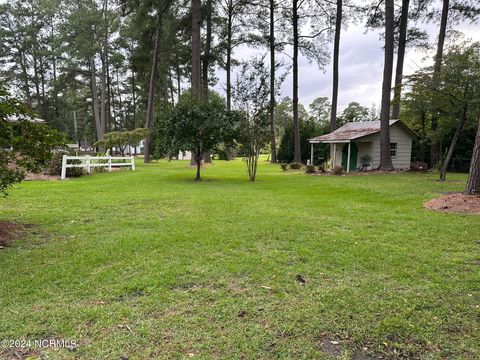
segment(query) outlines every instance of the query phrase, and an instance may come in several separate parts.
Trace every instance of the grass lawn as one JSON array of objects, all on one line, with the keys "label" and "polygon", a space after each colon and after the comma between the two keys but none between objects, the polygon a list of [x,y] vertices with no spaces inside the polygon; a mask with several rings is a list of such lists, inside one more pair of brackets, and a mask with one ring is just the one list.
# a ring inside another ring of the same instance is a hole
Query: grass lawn
[{"label": "grass lawn", "polygon": [[[288,358],[329,359],[336,353],[341,358],[359,358],[363,353],[371,357],[448,358],[477,359],[480,355],[480,216],[435,213],[424,209],[422,203],[445,192],[462,191],[467,176],[451,173],[446,183],[439,183],[435,174],[395,174],[360,176],[308,176],[301,172],[282,172],[278,166],[261,163],[258,182],[248,182],[245,165],[238,160],[230,162],[218,161],[203,171],[204,182],[193,182],[194,170],[183,161],[145,165],[139,163],[136,172],[123,171],[63,181],[26,182],[14,188],[7,199],[0,199],[0,219],[35,225],[27,237],[0,251],[0,339],[73,339],[81,342],[76,351],[53,349],[38,351],[52,359],[87,359],[238,358],[253,359]],[[296,281],[297,274],[307,281],[303,285]]]}]

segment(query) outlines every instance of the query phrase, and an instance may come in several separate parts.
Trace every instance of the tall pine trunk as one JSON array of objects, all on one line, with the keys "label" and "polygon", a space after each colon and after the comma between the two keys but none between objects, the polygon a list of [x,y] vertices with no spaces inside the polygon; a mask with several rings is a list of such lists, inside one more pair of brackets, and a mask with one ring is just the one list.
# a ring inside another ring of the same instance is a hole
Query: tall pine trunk
[{"label": "tall pine trunk", "polygon": [[205,49],[203,61],[202,74],[203,93],[206,98],[208,96],[209,78],[209,70],[211,53],[212,31],[212,0],[207,0],[206,5],[206,30]]},{"label": "tall pine trunk", "polygon": [[394,95],[392,107],[391,119],[400,119],[400,105],[402,89],[403,73],[404,62],[406,45],[406,41],[408,21],[409,11],[409,6],[410,0],[403,0],[399,30],[399,35],[397,57],[394,91]]},{"label": "tall pine trunk", "polygon": [[201,17],[200,13],[201,7],[201,0],[192,0],[192,72],[192,87],[193,95],[197,100],[201,100],[201,64],[200,31],[200,27]]},{"label": "tall pine trunk", "polygon": [[298,16],[298,0],[293,0],[292,16],[293,34],[293,116],[294,138],[294,162],[301,163],[300,127],[299,121],[298,104],[298,55],[299,49]]},{"label": "tall pine trunk", "polygon": [[270,58],[270,106],[269,110],[270,122],[271,149],[271,163],[276,163],[277,161],[276,145],[275,120],[275,107],[276,103],[275,94],[275,75],[276,71],[275,56],[275,28],[274,24],[275,18],[275,0],[270,0],[270,13],[269,36]]},{"label": "tall pine trunk", "polygon": [[95,60],[93,56],[89,60],[90,73],[91,77],[90,78],[90,85],[92,97],[92,109],[94,117],[95,124],[97,136],[97,140],[99,141],[103,139],[105,132],[104,122],[102,123],[99,111],[98,104],[97,82],[96,75],[96,69]]},{"label": "tall pine trunk", "polygon": [[338,97],[339,75],[339,49],[340,45],[341,25],[343,13],[343,0],[337,0],[336,16],[335,25],[334,47],[333,56],[333,78],[332,97],[332,101],[330,119],[330,131],[334,131],[337,127],[337,115]]},{"label": "tall pine trunk", "polygon": [[227,21],[227,36],[226,59],[226,88],[227,106],[227,110],[230,111],[231,109],[231,64],[232,42],[232,30],[233,14],[233,10],[229,8],[229,11]]},{"label": "tall pine trunk", "polygon": [[[444,45],[446,34],[448,19],[449,8],[449,4],[450,0],[443,0],[443,4],[442,11],[440,28],[439,33],[435,58],[433,78],[434,86],[437,81],[439,75],[441,70],[443,55]],[[439,159],[438,129],[438,116],[433,113],[431,121],[432,136],[431,147],[431,166],[434,167],[438,163]]]},{"label": "tall pine trunk", "polygon": [[[156,27],[155,38],[154,52],[153,52],[149,85],[149,90],[147,100],[147,110],[145,128],[151,130],[153,123],[153,113],[157,80],[158,74],[158,67],[162,27],[161,15],[159,13]],[[148,164],[151,160],[150,147],[150,135],[147,135],[144,141],[144,162]]]},{"label": "tall pine trunk", "polygon": [[385,43],[384,66],[382,92],[382,97],[380,119],[380,135],[381,139],[380,166],[380,170],[392,170],[393,168],[390,150],[390,127],[389,123],[390,103],[391,86],[393,69],[394,47],[394,0],[385,0]]},{"label": "tall pine trunk", "polygon": [[479,123],[476,135],[474,148],[473,150],[471,162],[468,179],[464,193],[466,195],[480,195],[480,120]]}]

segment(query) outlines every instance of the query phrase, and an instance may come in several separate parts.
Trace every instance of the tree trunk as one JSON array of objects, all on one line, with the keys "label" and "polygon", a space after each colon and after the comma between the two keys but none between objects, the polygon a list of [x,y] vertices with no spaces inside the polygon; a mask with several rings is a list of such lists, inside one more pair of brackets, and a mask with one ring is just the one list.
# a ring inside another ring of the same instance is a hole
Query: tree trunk
[{"label": "tree trunk", "polygon": [[[158,14],[159,18],[157,20],[157,25],[155,37],[155,44],[152,59],[150,78],[149,85],[149,89],[147,101],[147,110],[145,128],[151,130],[153,123],[153,112],[157,79],[158,65],[160,48],[162,23],[161,18],[161,14]],[[144,141],[144,163],[148,163],[151,161],[150,156],[150,134],[148,134]]]},{"label": "tree trunk", "polygon": [[20,56],[20,65],[22,69],[23,85],[23,90],[25,94],[27,101],[27,105],[30,109],[32,106],[32,99],[30,91],[30,87],[28,77],[27,67],[26,63],[27,63],[24,51],[20,49],[19,48]]},{"label": "tree trunk", "polygon": [[343,0],[337,0],[337,4],[335,26],[334,53],[333,51],[333,81],[332,98],[332,102],[330,118],[330,131],[334,131],[337,127],[337,114],[338,96],[339,74],[339,49],[340,45],[341,25],[343,13],[342,12]]},{"label": "tree trunk", "polygon": [[104,136],[105,130],[101,121],[98,106],[98,98],[96,81],[96,75],[95,60],[93,56],[90,59],[90,70],[91,78],[90,80],[91,84],[92,102],[92,106],[95,123],[97,136],[98,141],[102,140]]},{"label": "tree trunk", "polygon": [[458,122],[454,136],[452,140],[445,159],[441,168],[440,173],[440,180],[445,182],[446,177],[446,173],[452,157],[454,149],[463,130],[466,122],[467,116],[467,107],[465,103],[462,106],[461,114]]},{"label": "tree trunk", "polygon": [[385,0],[385,43],[384,66],[382,92],[382,97],[380,119],[381,152],[380,155],[380,170],[392,170],[393,168],[390,150],[390,126],[389,121],[390,105],[391,85],[393,68],[394,46],[394,0]]},{"label": "tree trunk", "polygon": [[277,161],[276,147],[275,116],[275,107],[276,103],[275,94],[275,75],[276,71],[275,56],[275,29],[274,25],[275,17],[275,0],[270,0],[270,25],[269,23],[270,31],[269,37],[270,57],[270,114],[269,112],[270,120],[271,151],[271,163],[276,163]]},{"label": "tree trunk", "polygon": [[135,72],[133,66],[132,67],[131,71],[132,73],[132,93],[133,111],[133,118],[134,128],[137,128],[136,111],[136,89]]},{"label": "tree trunk", "polygon": [[232,28],[233,14],[231,14],[231,10],[229,8],[229,12],[227,22],[227,37],[226,60],[226,87],[227,107],[227,111],[231,111],[231,63],[232,41]]},{"label": "tree trunk", "polygon": [[[439,75],[441,70],[443,54],[444,45],[446,34],[448,19],[449,8],[449,4],[450,0],[443,0],[443,5],[442,10],[441,21],[437,45],[437,49],[435,59],[433,78],[434,87]],[[438,130],[438,116],[433,113],[431,121],[432,136],[431,149],[431,167],[434,167],[438,163],[439,157]]]},{"label": "tree trunk", "polygon": [[293,114],[294,136],[294,162],[301,163],[300,132],[299,120],[298,105],[298,55],[299,45],[298,22],[298,0],[293,0],[293,14],[292,18],[293,30]]},{"label": "tree trunk", "polygon": [[102,66],[101,71],[101,77],[100,82],[101,86],[100,93],[101,98],[100,99],[100,121],[104,130],[106,127],[106,109],[107,87],[107,78],[106,80],[107,74],[106,68],[107,64],[106,62],[107,48],[106,39],[105,39],[100,53],[101,57],[101,62]]},{"label": "tree trunk", "polygon": [[178,97],[177,101],[179,101],[181,96],[181,73],[179,61],[178,52],[176,54],[176,65],[175,63],[176,71],[177,89],[177,97]]},{"label": "tree trunk", "polygon": [[35,94],[37,102],[37,107],[36,105],[37,110],[39,113],[41,112],[42,102],[40,90],[40,84],[38,66],[38,61],[36,55],[33,55],[33,64],[34,76],[33,81],[35,86],[35,90],[36,94]]},{"label": "tree trunk", "polygon": [[466,186],[464,193],[466,195],[480,195],[480,121],[479,123],[476,136],[475,141],[468,178]]},{"label": "tree trunk", "polygon": [[204,97],[207,98],[208,96],[209,78],[208,80],[209,75],[209,71],[211,52],[212,30],[212,0],[207,0],[206,5],[206,30],[205,49],[203,61],[202,75],[203,91]]},{"label": "tree trunk", "polygon": [[201,100],[201,65],[200,28],[201,16],[200,12],[201,8],[201,0],[192,0],[192,72],[192,87],[193,95],[197,100]]},{"label": "tree trunk", "polygon": [[403,70],[406,44],[406,39],[408,22],[409,10],[409,6],[410,0],[402,0],[402,7],[399,34],[397,57],[395,80],[394,91],[394,95],[392,107],[392,112],[391,119],[399,119],[400,115],[400,105],[402,89]]}]

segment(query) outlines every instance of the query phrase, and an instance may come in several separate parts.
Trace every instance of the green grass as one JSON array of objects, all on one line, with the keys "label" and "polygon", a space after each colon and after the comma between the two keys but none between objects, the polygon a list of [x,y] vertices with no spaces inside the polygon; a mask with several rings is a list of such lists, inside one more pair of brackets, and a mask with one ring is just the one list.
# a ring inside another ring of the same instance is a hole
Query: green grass
[{"label": "green grass", "polygon": [[[282,172],[278,166],[261,163],[258,182],[248,182],[244,163],[238,160],[231,162],[218,161],[203,171],[203,182],[193,182],[194,170],[184,162],[164,162],[148,165],[138,164],[138,170],[101,174],[66,181],[26,182],[14,188],[7,199],[0,199],[0,219],[39,225],[24,239],[13,242],[10,247],[0,251],[0,339],[24,339],[61,338],[78,340],[82,344],[74,353],[63,349],[40,351],[53,359],[148,359],[197,357],[204,359],[330,358],[320,347],[323,341],[338,340],[343,359],[366,347],[371,356],[476,359],[480,352],[480,217],[426,211],[421,203],[442,193],[462,190],[466,176],[452,173],[446,183],[437,182],[435,174],[396,174],[361,176],[308,176],[300,172]],[[303,286],[294,281],[298,273],[307,281]]]}]

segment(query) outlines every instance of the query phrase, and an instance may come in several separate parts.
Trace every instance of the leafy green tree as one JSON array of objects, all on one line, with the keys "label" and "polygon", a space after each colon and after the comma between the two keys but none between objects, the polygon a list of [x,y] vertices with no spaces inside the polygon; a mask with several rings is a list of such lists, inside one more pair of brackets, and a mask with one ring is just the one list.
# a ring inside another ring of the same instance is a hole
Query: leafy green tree
[{"label": "leafy green tree", "polygon": [[103,148],[110,148],[114,147],[119,150],[122,156],[124,156],[127,146],[137,147],[140,142],[148,135],[149,130],[145,128],[138,128],[131,131],[126,131],[110,132],[105,134],[103,139],[95,143],[95,146]]},{"label": "leafy green tree", "polygon": [[172,116],[165,121],[164,135],[171,141],[170,145],[172,149],[183,151],[190,151],[197,168],[195,180],[201,180],[201,166],[204,155],[212,151],[221,143],[228,144],[232,144],[233,140],[233,118],[228,116],[224,100],[216,93],[210,92],[207,98],[202,101],[198,101],[193,95],[191,91],[187,91],[182,96],[172,112]]},{"label": "leafy green tree", "polygon": [[331,106],[328,97],[318,97],[312,101],[309,105],[309,110],[312,117],[317,121],[322,124],[326,123],[330,121],[330,116]]},{"label": "leafy green tree", "polygon": [[[416,97],[427,94],[429,107],[437,111],[436,116],[442,126],[443,131],[454,128],[455,130],[445,155],[441,162],[440,179],[445,180],[447,170],[454,153],[456,145],[466,125],[470,122],[476,122],[480,114],[480,42],[469,45],[463,44],[456,44],[449,48],[447,53],[443,55],[442,70],[439,74],[435,71],[435,66],[418,72],[411,78],[414,82],[413,89],[422,91]],[[432,135],[438,136],[440,132],[432,130]]]},{"label": "leafy green tree", "polygon": [[[54,149],[65,146],[64,138],[61,134],[45,125],[34,123],[28,119],[32,117],[33,113],[24,106],[20,105],[17,99],[11,97],[7,91],[2,87],[0,87],[0,194],[7,195],[7,189],[14,184],[22,181],[27,171],[36,172],[40,170],[47,160],[51,158]],[[18,119],[13,125],[9,120],[13,118]]]},{"label": "leafy green tree", "polygon": [[338,119],[337,122],[339,126],[342,126],[349,122],[368,121],[377,119],[372,119],[371,113],[368,108],[361,105],[357,102],[350,102],[347,107],[343,110],[341,115]]},{"label": "leafy green tree", "polygon": [[[304,118],[300,118],[300,135],[302,146],[302,150],[301,157],[303,162],[310,158],[310,146],[308,139],[321,135],[329,133],[329,123],[321,124],[311,118],[306,117]],[[280,162],[290,163],[295,161],[294,152],[293,119],[290,119],[286,125],[283,137],[282,137],[278,154]],[[314,144],[314,163],[319,163],[324,161],[328,158],[329,152],[329,146],[325,144]]]}]

